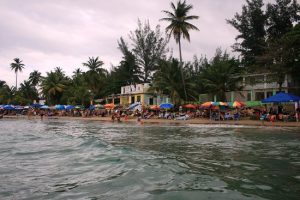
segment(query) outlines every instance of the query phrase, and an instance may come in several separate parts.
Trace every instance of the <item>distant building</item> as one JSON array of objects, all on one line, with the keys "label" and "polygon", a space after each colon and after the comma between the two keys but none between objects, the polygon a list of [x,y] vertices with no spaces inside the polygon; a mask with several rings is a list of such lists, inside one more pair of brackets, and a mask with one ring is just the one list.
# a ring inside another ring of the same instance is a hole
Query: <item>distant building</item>
[{"label": "distant building", "polygon": [[[240,91],[234,91],[226,92],[226,97],[227,101],[260,101],[273,95],[279,92],[279,87],[278,83],[274,81],[274,74],[270,73],[265,73],[261,74],[247,74],[242,76],[242,81],[238,84],[243,86],[243,89]],[[287,74],[284,81],[282,85],[282,91],[296,93],[295,91],[299,90],[299,87],[295,81]],[[207,94],[203,94],[199,96],[199,101],[203,102],[208,101],[218,101],[218,97],[213,95]]]},{"label": "distant building", "polygon": [[120,105],[127,106],[133,103],[139,102],[143,105],[158,105],[162,103],[169,103],[171,99],[167,97],[169,96],[161,95],[157,95],[149,91],[150,85],[149,83],[145,83],[143,84],[138,84],[125,86],[121,87],[120,101]]}]

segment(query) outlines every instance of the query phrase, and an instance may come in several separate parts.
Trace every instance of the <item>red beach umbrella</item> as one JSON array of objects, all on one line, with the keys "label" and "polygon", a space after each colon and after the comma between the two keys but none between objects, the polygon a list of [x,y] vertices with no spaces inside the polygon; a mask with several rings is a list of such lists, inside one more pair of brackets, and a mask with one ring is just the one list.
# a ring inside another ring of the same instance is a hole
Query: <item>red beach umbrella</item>
[{"label": "red beach umbrella", "polygon": [[149,108],[152,110],[160,110],[160,107],[158,105],[154,105]]}]

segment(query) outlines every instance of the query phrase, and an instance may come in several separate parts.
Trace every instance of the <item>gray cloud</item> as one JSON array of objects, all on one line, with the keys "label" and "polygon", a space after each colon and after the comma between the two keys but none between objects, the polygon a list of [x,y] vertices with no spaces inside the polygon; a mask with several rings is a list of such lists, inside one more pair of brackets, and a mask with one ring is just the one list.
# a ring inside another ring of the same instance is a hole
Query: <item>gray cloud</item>
[{"label": "gray cloud", "polygon": [[[14,73],[10,70],[9,66],[15,56],[21,58],[26,66],[25,70],[20,75],[20,82],[27,78],[30,72],[35,69],[39,70],[44,74],[57,66],[62,66],[69,76],[75,68],[80,67],[84,69],[81,62],[85,62],[89,56],[99,56],[104,62],[106,68],[110,68],[111,64],[117,65],[122,58],[121,54],[117,48],[117,41],[120,37],[124,37],[129,43],[128,34],[136,28],[138,18],[143,21],[148,19],[153,28],[160,23],[162,31],[166,27],[165,23],[158,20],[165,16],[161,11],[170,9],[170,0],[154,0],[150,1],[142,0],[133,0],[129,1],[115,0],[106,1],[92,0],[54,0],[50,1],[28,0],[24,1],[20,0],[2,0],[0,4],[0,80],[6,80],[10,85],[14,85]],[[234,43],[234,39],[237,33],[231,26],[226,23],[225,19],[232,18],[235,12],[240,12],[244,0],[186,0],[195,7],[190,14],[199,15],[201,18],[193,23],[201,30],[198,32],[191,32],[191,43],[184,41],[182,45],[183,49],[183,56],[185,60],[191,60],[194,55],[206,55],[210,58],[214,53],[216,48],[221,47],[230,51],[230,46]],[[173,50],[173,56],[178,57],[178,48],[173,39],[168,46]]]}]

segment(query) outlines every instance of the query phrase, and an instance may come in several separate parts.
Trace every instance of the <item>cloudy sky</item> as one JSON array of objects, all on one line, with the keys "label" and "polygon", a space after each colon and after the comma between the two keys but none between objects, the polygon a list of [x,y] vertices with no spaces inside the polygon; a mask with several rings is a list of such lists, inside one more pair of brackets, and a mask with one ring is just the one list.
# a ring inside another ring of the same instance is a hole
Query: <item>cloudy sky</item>
[{"label": "cloudy sky", "polygon": [[[10,85],[14,85],[15,77],[14,72],[10,70],[10,64],[16,56],[21,59],[26,66],[23,72],[19,76],[19,83],[28,78],[30,71],[39,70],[44,75],[55,67],[59,66],[63,68],[67,75],[71,75],[75,68],[83,68],[82,63],[92,56],[99,56],[105,63],[105,68],[110,69],[111,65],[117,65],[123,56],[117,48],[117,41],[122,35],[129,43],[128,34],[137,28],[137,19],[148,20],[153,28],[159,23],[163,32],[166,24],[158,20],[164,16],[161,10],[170,10],[170,0],[52,0],[0,0],[0,80],[4,80]],[[233,17],[236,12],[240,12],[245,0],[186,0],[195,7],[190,14],[197,15],[201,18],[193,22],[200,30],[199,32],[191,32],[191,43],[184,41],[182,45],[184,60],[192,60],[193,55],[206,55],[210,58],[218,46],[231,51],[230,46],[234,43],[237,31],[227,24],[225,20]],[[177,46],[172,39],[169,46],[173,51],[174,56],[178,56]]]}]

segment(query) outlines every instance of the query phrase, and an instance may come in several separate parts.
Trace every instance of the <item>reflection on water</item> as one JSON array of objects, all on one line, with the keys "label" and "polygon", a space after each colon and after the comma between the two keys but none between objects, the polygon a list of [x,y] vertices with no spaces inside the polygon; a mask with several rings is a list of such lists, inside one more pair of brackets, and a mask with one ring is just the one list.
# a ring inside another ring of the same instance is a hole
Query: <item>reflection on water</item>
[{"label": "reflection on water", "polygon": [[256,127],[204,125],[168,126],[130,124],[76,121],[46,120],[7,120],[0,120],[0,187],[0,199],[248,199],[299,199],[300,193],[300,130],[293,128],[262,128]]}]

